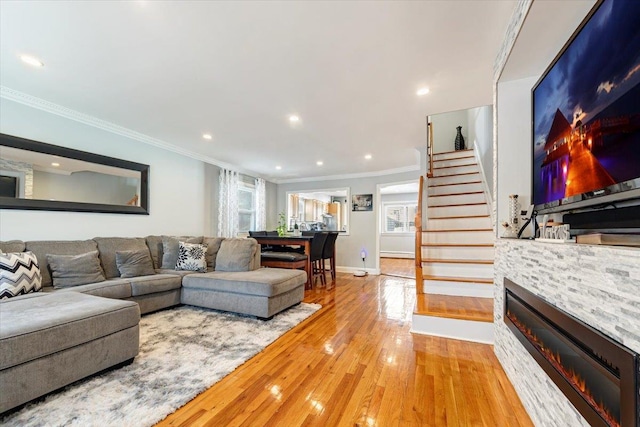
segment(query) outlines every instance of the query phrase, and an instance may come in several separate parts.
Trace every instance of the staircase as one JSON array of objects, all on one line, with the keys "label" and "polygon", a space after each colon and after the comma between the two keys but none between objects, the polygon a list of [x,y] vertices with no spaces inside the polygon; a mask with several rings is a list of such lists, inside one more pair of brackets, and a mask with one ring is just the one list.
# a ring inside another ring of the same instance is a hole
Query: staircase
[{"label": "staircase", "polygon": [[493,282],[494,234],[479,167],[473,149],[434,154],[432,176],[426,180],[427,190],[426,207],[426,222],[421,235],[422,286],[417,283],[417,302],[413,320],[413,332],[488,343],[493,342]]}]

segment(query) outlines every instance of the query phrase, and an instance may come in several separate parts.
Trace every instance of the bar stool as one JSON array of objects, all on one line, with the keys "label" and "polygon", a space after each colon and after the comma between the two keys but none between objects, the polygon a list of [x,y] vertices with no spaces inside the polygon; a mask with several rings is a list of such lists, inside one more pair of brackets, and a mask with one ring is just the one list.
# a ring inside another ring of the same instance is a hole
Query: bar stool
[{"label": "bar stool", "polygon": [[330,272],[332,281],[335,285],[336,275],[335,252],[335,244],[338,236],[338,232],[327,232],[327,238],[324,245],[322,257],[322,269],[324,275],[325,267],[325,260],[329,259],[330,265]]}]

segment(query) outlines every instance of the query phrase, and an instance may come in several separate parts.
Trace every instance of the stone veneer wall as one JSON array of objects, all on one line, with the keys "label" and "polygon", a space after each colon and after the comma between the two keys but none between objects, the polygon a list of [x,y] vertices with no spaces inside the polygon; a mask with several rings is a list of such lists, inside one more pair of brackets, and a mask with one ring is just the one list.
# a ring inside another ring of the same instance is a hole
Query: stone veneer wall
[{"label": "stone veneer wall", "polygon": [[506,277],[552,304],[618,341],[640,354],[640,249],[619,247],[545,243],[523,240],[498,239],[496,245],[494,286],[495,290],[494,318],[495,322],[495,353],[510,379],[532,420],[537,426],[560,427],[585,426],[589,425],[508,328],[503,320],[504,278]]}]

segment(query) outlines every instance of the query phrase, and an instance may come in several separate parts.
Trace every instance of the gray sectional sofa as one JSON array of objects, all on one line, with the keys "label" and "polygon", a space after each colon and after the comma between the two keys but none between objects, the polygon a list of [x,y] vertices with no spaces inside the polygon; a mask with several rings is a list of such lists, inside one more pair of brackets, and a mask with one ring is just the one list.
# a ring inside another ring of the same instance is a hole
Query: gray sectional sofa
[{"label": "gray sectional sofa", "polygon": [[[181,304],[240,313],[267,319],[285,309],[301,302],[304,296],[305,272],[300,270],[260,268],[260,247],[254,239],[230,239],[199,237],[149,236],[145,238],[100,237],[79,241],[23,241],[0,242],[0,253],[31,251],[37,258],[42,279],[42,291],[0,300],[0,414],[33,399],[108,368],[132,361],[138,352],[139,338],[138,324],[140,315]],[[180,241],[206,245],[206,272],[175,270]],[[152,267],[128,269],[121,263],[123,254],[142,254],[148,252]],[[92,270],[92,261],[103,274],[95,283],[85,283]],[[85,279],[77,281],[73,268]],[[134,271],[151,273],[138,276]]]}]

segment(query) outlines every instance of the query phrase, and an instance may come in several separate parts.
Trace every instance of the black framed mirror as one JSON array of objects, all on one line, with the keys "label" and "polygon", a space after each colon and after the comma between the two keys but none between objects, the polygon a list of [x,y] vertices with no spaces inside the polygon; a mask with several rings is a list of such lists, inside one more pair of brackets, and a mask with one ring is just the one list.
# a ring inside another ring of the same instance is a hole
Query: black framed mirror
[{"label": "black framed mirror", "polygon": [[148,201],[149,165],[142,164],[49,144],[0,133],[0,209],[42,210],[134,214],[149,215]]}]

